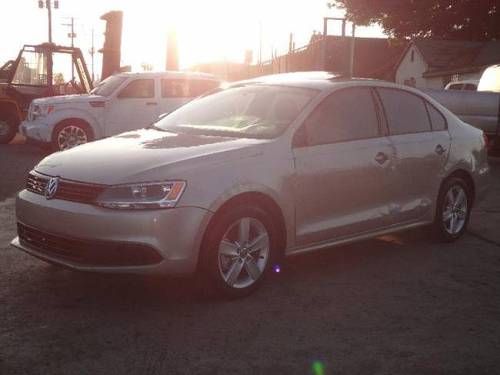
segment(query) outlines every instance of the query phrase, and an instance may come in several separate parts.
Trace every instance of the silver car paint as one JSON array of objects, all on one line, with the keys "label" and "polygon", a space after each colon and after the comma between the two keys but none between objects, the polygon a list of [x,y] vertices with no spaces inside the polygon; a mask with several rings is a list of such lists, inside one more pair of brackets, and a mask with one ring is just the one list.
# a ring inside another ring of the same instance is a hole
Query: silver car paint
[{"label": "silver car paint", "polygon": [[[476,195],[482,195],[487,188],[488,166],[481,132],[463,123],[432,99],[414,90],[403,88],[424,96],[444,113],[450,128],[436,140],[433,133],[412,135],[414,143],[410,148],[398,153],[395,137],[383,136],[379,138],[306,149],[293,148],[293,136],[307,116],[323,98],[344,87],[363,86],[400,87],[389,83],[362,80],[332,82],[292,79],[285,82],[289,85],[316,87],[322,91],[280,137],[271,140],[210,138],[181,140],[174,135],[154,130],[135,131],[49,156],[34,169],[41,173],[79,181],[112,184],[180,179],[187,181],[186,190],[176,209],[127,213],[76,203],[53,200],[45,201],[43,197],[23,190],[18,197],[18,220],[59,234],[85,238],[140,241],[154,245],[166,258],[159,266],[114,270],[121,272],[169,272],[188,273],[194,271],[203,235],[212,216],[228,200],[245,192],[260,193],[272,198],[282,211],[286,229],[286,254],[293,254],[366,238],[393,231],[430,223],[434,217],[437,196],[440,183],[455,170],[462,169],[471,174],[476,184]],[[451,143],[445,156],[437,159],[432,147],[436,141],[443,142],[450,139]],[[386,165],[380,166],[372,160],[380,148],[392,155]],[[404,179],[410,177],[419,183],[411,190],[401,194],[401,186],[410,186]],[[351,196],[360,202],[355,208],[349,205]],[[110,268],[84,267],[108,272]],[[81,270],[79,265],[65,264]],[[169,223],[167,231],[162,223]],[[416,168],[422,160],[427,162]],[[395,223],[395,217],[403,219]]]}]

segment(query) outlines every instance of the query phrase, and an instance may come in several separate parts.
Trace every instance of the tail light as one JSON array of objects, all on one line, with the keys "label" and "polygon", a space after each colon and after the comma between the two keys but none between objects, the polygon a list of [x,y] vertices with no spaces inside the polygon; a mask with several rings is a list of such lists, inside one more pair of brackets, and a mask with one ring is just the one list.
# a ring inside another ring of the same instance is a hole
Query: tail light
[{"label": "tail light", "polygon": [[486,134],[483,131],[482,135],[483,133],[484,144],[485,142],[485,147],[488,151],[489,149],[489,140]]}]

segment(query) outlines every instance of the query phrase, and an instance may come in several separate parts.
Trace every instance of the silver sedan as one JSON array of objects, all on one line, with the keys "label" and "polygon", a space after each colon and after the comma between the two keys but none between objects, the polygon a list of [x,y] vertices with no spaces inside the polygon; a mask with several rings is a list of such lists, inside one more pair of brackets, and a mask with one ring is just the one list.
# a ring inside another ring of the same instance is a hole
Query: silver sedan
[{"label": "silver sedan", "polygon": [[13,245],[42,260],[83,271],[170,274],[189,274],[197,272],[205,277],[207,286],[228,296],[243,296],[258,287],[268,272],[277,271],[283,257],[426,225],[442,240],[454,241],[465,232],[473,204],[484,195],[488,184],[488,166],[483,132],[464,123],[434,100],[416,90],[379,81],[346,79],[325,73],[298,73],[266,77],[238,83],[218,92],[199,98],[162,119],[149,128],[130,132],[54,154],[41,161],[28,176],[26,188],[17,196],[18,237],[11,241]]}]

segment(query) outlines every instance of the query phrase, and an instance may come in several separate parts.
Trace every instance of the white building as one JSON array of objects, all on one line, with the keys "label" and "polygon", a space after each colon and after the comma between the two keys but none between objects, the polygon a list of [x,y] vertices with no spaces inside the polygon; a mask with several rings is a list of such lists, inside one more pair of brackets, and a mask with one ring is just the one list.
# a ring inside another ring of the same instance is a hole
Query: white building
[{"label": "white building", "polygon": [[422,88],[442,89],[449,81],[479,80],[483,71],[490,65],[500,63],[500,41],[479,42],[421,39],[417,39],[409,43],[396,66],[395,77],[396,83]]}]

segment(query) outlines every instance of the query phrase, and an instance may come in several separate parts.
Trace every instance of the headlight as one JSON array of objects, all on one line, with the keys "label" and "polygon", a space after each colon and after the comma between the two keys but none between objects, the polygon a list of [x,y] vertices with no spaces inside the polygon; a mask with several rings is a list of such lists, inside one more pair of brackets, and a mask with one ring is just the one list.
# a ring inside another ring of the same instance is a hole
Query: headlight
[{"label": "headlight", "polygon": [[174,208],[182,195],[186,186],[185,181],[168,181],[170,182],[148,183],[144,183],[125,185],[119,185],[108,188],[98,197],[97,204],[103,207],[117,209],[147,209],[170,208]]},{"label": "headlight", "polygon": [[54,111],[54,106],[52,105],[42,105],[35,104],[32,108],[32,113],[31,111],[32,119],[34,120],[38,117],[42,117],[47,115]]}]

